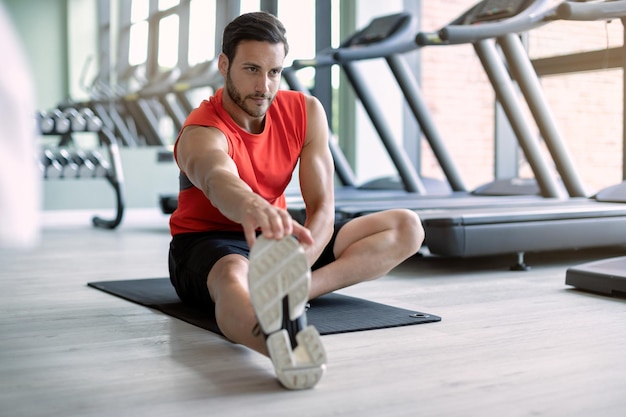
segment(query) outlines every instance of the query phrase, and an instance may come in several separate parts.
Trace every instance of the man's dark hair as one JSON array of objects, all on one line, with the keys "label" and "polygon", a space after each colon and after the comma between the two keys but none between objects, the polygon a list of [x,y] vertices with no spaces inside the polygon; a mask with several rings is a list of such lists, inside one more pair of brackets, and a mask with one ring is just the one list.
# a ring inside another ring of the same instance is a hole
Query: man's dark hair
[{"label": "man's dark hair", "polygon": [[234,58],[237,47],[241,41],[249,40],[264,41],[274,44],[283,43],[286,57],[289,49],[289,46],[285,36],[286,31],[282,23],[276,17],[269,13],[265,12],[253,12],[241,15],[228,24],[224,30],[222,42],[222,51],[227,57],[230,63]]}]

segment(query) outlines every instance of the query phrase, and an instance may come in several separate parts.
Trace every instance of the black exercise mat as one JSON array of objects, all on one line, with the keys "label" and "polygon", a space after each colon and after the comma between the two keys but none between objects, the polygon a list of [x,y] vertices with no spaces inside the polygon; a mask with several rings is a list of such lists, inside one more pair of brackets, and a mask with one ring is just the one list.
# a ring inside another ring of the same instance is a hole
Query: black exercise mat
[{"label": "black exercise mat", "polygon": [[[378,329],[427,323],[441,321],[440,317],[430,314],[398,308],[354,297],[333,293],[311,300],[307,315],[308,323],[314,325],[322,335]],[[217,326],[213,312],[184,305],[178,297],[168,278],[152,278],[115,281],[88,282],[89,286],[135,303],[155,309],[169,315],[218,334],[222,334]]]}]

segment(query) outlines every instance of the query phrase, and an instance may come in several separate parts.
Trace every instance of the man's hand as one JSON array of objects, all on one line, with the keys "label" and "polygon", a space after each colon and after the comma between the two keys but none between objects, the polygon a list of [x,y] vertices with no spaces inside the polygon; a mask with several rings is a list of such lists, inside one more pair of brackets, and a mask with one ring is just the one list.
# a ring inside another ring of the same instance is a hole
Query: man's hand
[{"label": "man's hand", "polygon": [[244,208],[244,214],[242,224],[247,243],[251,248],[254,243],[257,229],[259,229],[265,238],[279,240],[288,235],[294,235],[302,245],[306,246],[313,244],[313,239],[309,230],[292,219],[290,215],[286,210],[273,206],[259,196],[255,196],[249,200]]}]

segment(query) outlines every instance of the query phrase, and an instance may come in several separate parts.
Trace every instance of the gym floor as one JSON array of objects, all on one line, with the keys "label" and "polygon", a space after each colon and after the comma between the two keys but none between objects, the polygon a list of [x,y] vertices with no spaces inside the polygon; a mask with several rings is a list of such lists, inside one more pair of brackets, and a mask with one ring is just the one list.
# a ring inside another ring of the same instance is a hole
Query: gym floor
[{"label": "gym floor", "polygon": [[295,392],[283,390],[275,380],[270,360],[207,331],[85,286],[90,281],[167,276],[168,217],[155,210],[128,210],[120,227],[112,231],[92,228],[90,218],[94,211],[44,212],[42,243],[36,250],[22,252],[0,252],[0,414],[4,416],[268,416],[552,416],[623,416],[626,400],[623,391],[626,381],[626,298],[607,297],[573,290],[563,284],[567,266],[624,253],[624,247],[580,252],[530,253],[525,260],[533,267],[529,272],[512,272],[507,269],[517,258],[510,256],[458,260],[419,256],[409,260],[384,278],[341,291],[350,295],[442,316],[442,322],[400,328],[323,336],[329,359],[326,375],[314,390]]}]

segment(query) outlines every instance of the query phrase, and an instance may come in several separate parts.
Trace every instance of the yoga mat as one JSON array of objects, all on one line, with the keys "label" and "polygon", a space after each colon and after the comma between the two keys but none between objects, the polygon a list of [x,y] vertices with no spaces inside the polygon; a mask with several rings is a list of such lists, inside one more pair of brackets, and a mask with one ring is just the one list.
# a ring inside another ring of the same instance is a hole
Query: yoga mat
[{"label": "yoga mat", "polygon": [[[322,335],[361,331],[420,324],[440,321],[441,317],[426,313],[394,307],[358,298],[335,293],[331,293],[311,301],[307,314],[308,323],[313,324]],[[138,304],[155,309],[161,312],[189,323],[218,334],[222,334],[216,323],[214,312],[183,304],[178,297],[168,278],[151,278],[114,281],[91,282],[86,285]]]}]

